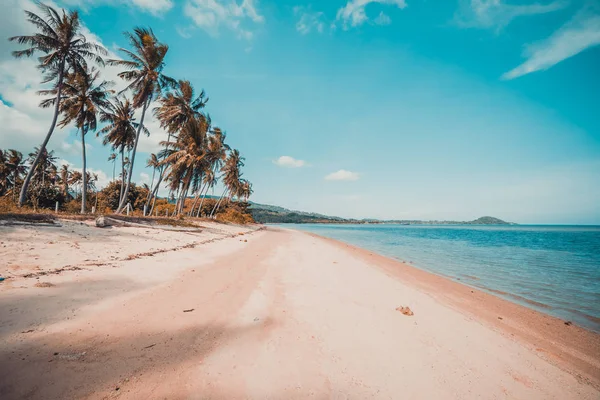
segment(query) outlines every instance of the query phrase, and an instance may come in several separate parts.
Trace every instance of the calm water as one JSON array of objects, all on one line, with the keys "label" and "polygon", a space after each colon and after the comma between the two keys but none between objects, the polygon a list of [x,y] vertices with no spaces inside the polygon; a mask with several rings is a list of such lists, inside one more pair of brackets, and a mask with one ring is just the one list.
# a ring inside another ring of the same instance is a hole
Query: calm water
[{"label": "calm water", "polygon": [[436,226],[370,225],[337,225],[303,224],[285,226],[308,231],[339,240],[408,262],[415,266],[438,274],[460,279],[462,283],[487,290],[510,300],[600,332],[600,226]]}]

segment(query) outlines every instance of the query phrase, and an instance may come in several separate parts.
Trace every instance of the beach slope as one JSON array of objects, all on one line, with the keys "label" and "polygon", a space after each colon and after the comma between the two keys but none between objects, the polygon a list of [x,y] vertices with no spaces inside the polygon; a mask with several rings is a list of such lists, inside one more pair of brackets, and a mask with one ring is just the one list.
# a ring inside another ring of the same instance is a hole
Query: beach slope
[{"label": "beach slope", "polygon": [[[304,233],[273,228],[208,227],[204,232],[157,232],[140,228],[113,228],[111,236],[98,228],[65,224],[61,227],[0,227],[2,259],[1,272],[14,275],[0,285],[0,399],[36,398],[305,399],[476,399],[598,399],[599,343],[598,335],[472,289],[369,252]],[[74,240],[87,254],[79,257],[76,249],[68,247]],[[84,267],[39,274],[44,271],[55,271],[65,264]],[[47,232],[58,229],[62,239],[57,242]],[[407,306],[415,315],[404,315],[398,308]],[[540,320],[548,327],[536,327]]]}]

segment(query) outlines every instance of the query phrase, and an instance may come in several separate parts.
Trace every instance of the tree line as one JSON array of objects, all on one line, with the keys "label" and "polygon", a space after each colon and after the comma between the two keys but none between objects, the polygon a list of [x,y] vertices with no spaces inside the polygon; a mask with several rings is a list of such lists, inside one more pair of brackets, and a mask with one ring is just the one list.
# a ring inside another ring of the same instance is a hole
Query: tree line
[{"label": "tree line", "polygon": [[[167,134],[166,140],[160,142],[162,149],[156,154],[151,154],[146,164],[152,171],[152,179],[143,203],[144,214],[153,214],[161,184],[169,188],[170,196],[176,203],[173,213],[191,215],[200,216],[208,193],[221,180],[224,190],[209,215],[213,216],[222,204],[235,198],[246,200],[253,192],[251,183],[242,177],[243,158],[239,151],[226,144],[226,132],[212,124],[210,116],[204,112],[208,99],[204,91],[197,94],[188,80],[177,80],[164,74],[165,60],[169,47],[159,41],[151,29],[139,27],[125,33],[130,48],[120,48],[123,59],[106,59],[108,52],[99,44],[89,41],[81,31],[81,23],[77,11],[58,10],[39,2],[40,13],[25,11],[27,21],[35,27],[35,34],[8,38],[25,48],[11,52],[16,58],[38,56],[38,68],[43,73],[42,84],[51,84],[51,88],[37,92],[44,97],[39,107],[54,109],[52,120],[43,142],[26,159],[16,150],[0,150],[0,195],[10,194],[20,207],[27,203],[37,207],[43,191],[54,190],[56,195],[68,199],[73,188],[81,189],[76,196],[81,202],[81,214],[88,210],[87,201],[97,182],[97,177],[87,171],[86,136],[90,131],[103,138],[103,145],[111,145],[112,153],[107,161],[114,163],[112,184],[119,182],[118,201],[114,208],[114,213],[122,213],[129,202],[133,185],[132,176],[141,134],[151,135],[143,122],[154,115]],[[69,171],[69,165],[63,165],[59,172],[53,151],[47,151],[47,145],[57,125],[60,129],[71,125],[76,128],[82,147],[82,171]],[[112,89],[115,83],[101,79],[101,68],[107,65],[124,69],[117,75],[126,83],[125,89],[119,92]],[[133,115],[141,110],[139,121]],[[150,110],[155,100],[159,105]],[[119,174],[115,176],[118,160]]]}]

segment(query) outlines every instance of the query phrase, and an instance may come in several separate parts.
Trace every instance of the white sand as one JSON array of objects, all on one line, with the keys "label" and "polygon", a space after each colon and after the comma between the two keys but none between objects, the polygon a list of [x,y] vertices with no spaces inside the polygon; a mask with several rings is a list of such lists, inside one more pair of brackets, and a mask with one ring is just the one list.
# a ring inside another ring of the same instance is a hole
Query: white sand
[{"label": "white sand", "polygon": [[[547,361],[522,341],[425,291],[387,273],[376,260],[370,261],[332,242],[299,232],[271,230],[227,238],[241,228],[228,226],[224,239],[203,245],[126,260],[41,277],[10,279],[0,285],[0,398],[82,398],[303,399],[599,399],[600,393],[591,385]],[[2,258],[1,273],[8,268],[15,273],[14,260],[45,270],[51,267],[144,252],[159,246],[178,247],[190,240],[186,233],[146,233],[137,228],[112,228],[117,237],[96,228],[83,228],[88,239],[78,241],[79,249],[67,248],[70,239],[83,235],[77,230],[65,234],[62,244],[49,245],[51,228],[4,228],[0,228]],[[416,315],[404,316],[394,308],[408,305]],[[191,241],[204,241],[212,234],[207,232],[191,237]],[[53,287],[32,287],[33,282],[50,282]],[[593,366],[600,364],[596,352],[588,362]],[[31,236],[35,241],[25,245]]]}]

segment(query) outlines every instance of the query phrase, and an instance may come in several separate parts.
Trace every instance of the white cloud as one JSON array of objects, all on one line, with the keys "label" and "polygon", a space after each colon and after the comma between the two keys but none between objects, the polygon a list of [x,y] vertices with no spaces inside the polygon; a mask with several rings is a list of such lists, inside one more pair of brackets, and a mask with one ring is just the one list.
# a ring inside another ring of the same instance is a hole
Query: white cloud
[{"label": "white cloud", "polygon": [[170,0],[132,0],[133,4],[140,8],[148,11],[156,15],[160,13],[163,13],[169,10],[173,7],[173,2]]},{"label": "white cloud", "polygon": [[149,174],[144,172],[142,172],[138,175],[140,175],[140,178],[137,183],[140,185],[141,185],[145,184],[150,185],[151,182],[150,181],[151,178]]},{"label": "white cloud", "polygon": [[303,160],[294,159],[293,157],[287,156],[282,156],[272,162],[277,165],[282,167],[297,168],[301,167],[306,166],[306,162]]},{"label": "white cloud", "polygon": [[325,180],[334,181],[355,181],[359,179],[359,174],[355,172],[348,171],[348,170],[341,169],[328,175],[324,178]]},{"label": "white cloud", "polygon": [[103,4],[108,4],[114,6],[131,6],[143,11],[147,12],[156,16],[160,16],[171,9],[174,4],[172,0],[131,0],[127,2],[123,2],[118,0],[63,0],[59,2],[66,6],[77,6],[84,10],[86,10],[91,7],[97,6]]},{"label": "white cloud", "polygon": [[[82,154],[82,142],[79,140],[75,140],[70,143],[65,140],[60,143],[59,146],[54,148],[57,154],[62,155],[73,155],[78,156]],[[90,143],[86,142],[86,146],[85,144],[87,155],[89,152],[93,148]],[[86,135],[86,139],[89,140],[95,135],[92,133]]]},{"label": "white cloud", "polygon": [[380,25],[387,25],[391,24],[391,18],[382,11],[379,15],[374,21],[375,24]]},{"label": "white cloud", "polygon": [[[99,190],[105,187],[110,183],[111,179],[104,171],[88,167],[86,170],[87,173],[96,175],[98,179],[95,186]],[[60,166],[67,165],[70,169],[72,171],[82,172],[82,168],[76,167],[75,168],[74,164],[64,159],[57,159],[57,165]]]},{"label": "white cloud", "polygon": [[306,8],[301,6],[296,6],[293,10],[295,15],[299,18],[296,24],[296,30],[302,34],[305,35],[309,33],[314,30],[319,33],[323,32],[325,25],[323,21],[323,12],[311,12],[310,7]]},{"label": "white cloud", "polygon": [[236,0],[188,0],[184,8],[184,14],[192,20],[196,26],[204,30],[212,36],[217,36],[222,25],[237,33],[238,38],[249,40],[253,38],[253,32],[246,28],[242,27],[242,22],[249,20],[255,23],[264,23],[264,17],[259,14],[254,4],[254,0],[244,0],[239,5]]},{"label": "white cloud", "polygon": [[574,56],[587,49],[600,44],[600,13],[591,10],[586,8],[577,13],[572,19],[555,32],[548,38],[539,42],[525,46],[524,55],[527,59],[525,62],[502,76],[503,79],[513,79],[530,73],[547,69],[562,61]]},{"label": "white cloud", "polygon": [[565,0],[558,0],[547,3],[536,3],[519,5],[507,4],[500,0],[461,0],[459,9],[455,15],[455,22],[460,26],[468,28],[487,28],[500,29],[506,26],[514,19],[518,17],[535,15],[547,13],[559,10],[566,7],[569,3]]},{"label": "white cloud", "polygon": [[345,6],[338,10],[337,16],[337,20],[342,21],[344,29],[348,29],[349,25],[353,27],[359,26],[368,21],[368,18],[365,11],[366,6],[372,3],[377,3],[387,5],[394,5],[401,9],[405,8],[407,5],[405,0],[349,0]]}]

